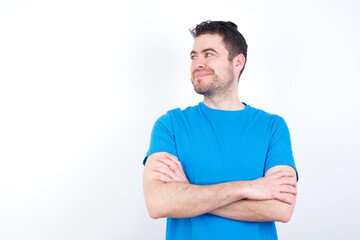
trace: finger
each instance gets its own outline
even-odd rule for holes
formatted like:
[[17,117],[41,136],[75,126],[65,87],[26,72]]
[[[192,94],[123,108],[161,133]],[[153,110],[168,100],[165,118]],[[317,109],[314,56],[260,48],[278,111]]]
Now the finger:
[[175,176],[174,172],[173,172],[167,167],[156,167],[152,168],[152,171],[160,173],[169,177],[173,179]]
[[280,193],[288,193],[292,194],[296,196],[297,192],[296,188],[290,185],[283,185],[279,187]]
[[293,199],[289,197],[284,194],[279,194],[274,198],[283,202],[291,205],[295,203]]
[[166,183],[172,182],[173,180],[173,179],[165,175],[157,175],[153,177],[154,180],[159,181]]
[[156,159],[156,160],[166,165],[174,174],[171,175],[172,179],[176,180],[174,181],[188,182],[187,178],[182,168],[180,170],[178,167],[173,161],[173,160],[166,158],[164,158],[160,157]]
[[182,166],[180,162],[177,157],[174,156],[168,153],[165,153],[165,157],[166,157],[174,162],[179,168],[180,169],[182,169]]
[[165,181],[170,182],[188,182],[186,178],[185,179],[181,176],[178,176],[173,172],[167,168],[168,169],[154,169],[153,171],[161,174],[156,176],[164,176],[167,180]]
[[171,160],[178,165],[179,163],[181,166],[180,162],[177,157],[168,153],[165,153],[164,156],[169,159]]
[[283,170],[279,170],[281,171],[278,171],[274,173],[271,175],[269,175],[277,178],[286,177],[293,177],[294,175],[295,174],[289,171]]
[[296,187],[297,183],[296,179],[293,177],[282,177],[280,180],[280,185],[290,185]]
[[177,160],[177,157],[173,155],[166,152],[165,152],[164,156],[175,161]]
[[160,158],[156,158],[156,160],[164,164],[170,168],[173,172],[176,172],[178,170],[178,166],[172,161],[166,158],[158,157]]

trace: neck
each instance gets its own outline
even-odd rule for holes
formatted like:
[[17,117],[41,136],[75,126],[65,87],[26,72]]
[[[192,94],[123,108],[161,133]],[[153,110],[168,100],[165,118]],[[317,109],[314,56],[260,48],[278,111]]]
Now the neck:
[[228,91],[227,93],[223,95],[219,94],[215,96],[204,96],[204,104],[209,107],[214,109],[225,110],[241,110],[245,108],[245,106],[239,99],[237,91],[231,94]]

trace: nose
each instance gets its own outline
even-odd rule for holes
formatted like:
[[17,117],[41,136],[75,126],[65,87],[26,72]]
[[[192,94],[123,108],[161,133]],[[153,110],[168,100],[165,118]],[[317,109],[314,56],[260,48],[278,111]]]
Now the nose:
[[199,57],[199,58],[194,59],[192,62],[191,66],[192,70],[201,69],[203,69],[205,67],[205,63],[204,59],[203,59]]

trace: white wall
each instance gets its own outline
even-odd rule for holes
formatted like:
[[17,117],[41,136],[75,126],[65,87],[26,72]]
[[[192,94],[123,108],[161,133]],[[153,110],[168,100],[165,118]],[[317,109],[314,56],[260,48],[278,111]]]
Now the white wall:
[[202,99],[193,92],[189,75],[189,54],[193,41],[187,29],[204,20],[231,20],[238,24],[249,45],[248,62],[241,80],[240,99],[253,106],[284,116],[290,129],[295,157],[300,176],[298,201],[291,223],[277,225],[280,239],[353,239],[357,234],[357,218],[360,214],[358,170],[360,166],[359,88],[360,74],[358,68],[360,60],[360,5],[358,1],[196,1],[190,2],[152,1],[132,2],[108,1],[7,1],[0,2],[0,239],[164,239],[165,220],[152,220],[147,215],[142,192],[142,160],[147,150],[152,126],[155,120],[169,109],[197,104]]

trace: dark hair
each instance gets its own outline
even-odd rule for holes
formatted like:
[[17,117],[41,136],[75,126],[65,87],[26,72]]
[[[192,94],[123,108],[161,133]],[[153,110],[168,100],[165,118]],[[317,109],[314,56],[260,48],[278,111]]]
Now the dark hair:
[[[206,34],[218,34],[223,37],[224,44],[229,53],[229,61],[239,54],[243,54],[245,57],[245,64],[247,60],[247,50],[248,46],[242,34],[238,30],[236,24],[230,21],[226,22],[222,21],[205,21],[195,26],[197,27],[190,29],[191,34],[195,38],[201,35]],[[244,69],[245,65],[244,66],[240,73],[241,74]]]

